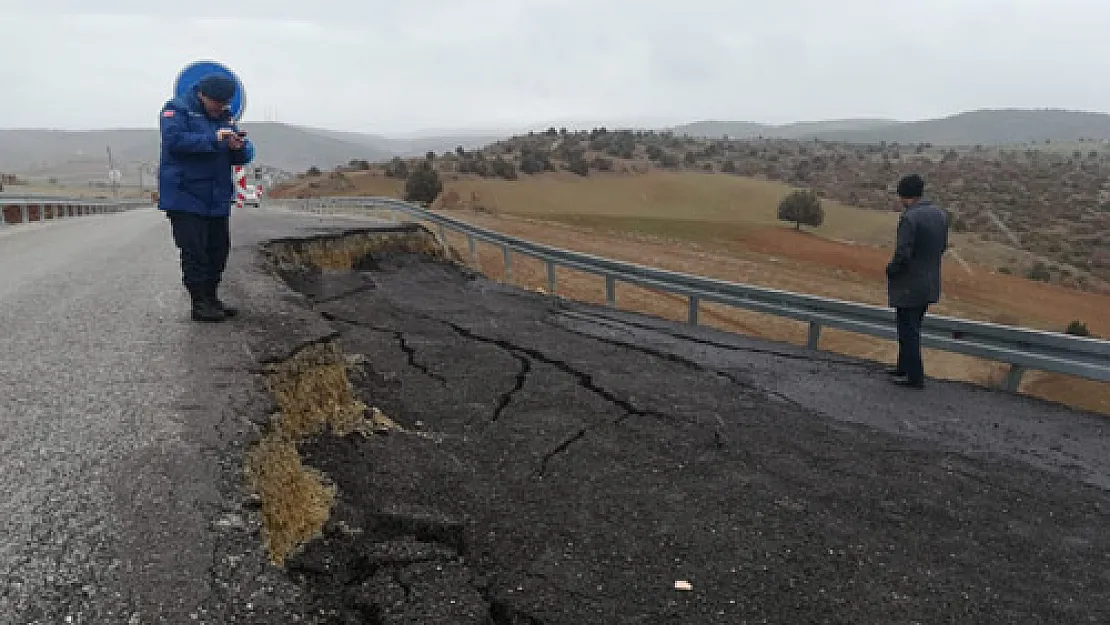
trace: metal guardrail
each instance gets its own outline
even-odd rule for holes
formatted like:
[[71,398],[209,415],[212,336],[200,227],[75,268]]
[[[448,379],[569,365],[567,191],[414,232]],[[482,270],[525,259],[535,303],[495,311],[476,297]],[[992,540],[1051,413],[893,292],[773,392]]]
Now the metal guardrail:
[[128,200],[124,201],[100,200],[93,200],[59,196],[31,195],[14,195],[0,194],[0,229],[19,224],[82,216],[120,212],[142,206],[151,206],[149,201]]
[[[446,228],[466,235],[471,261],[477,261],[477,240],[501,247],[508,281],[512,282],[512,252],[539,259],[546,264],[548,292],[557,293],[556,266],[604,276],[607,304],[616,306],[616,282],[622,282],[686,296],[689,302],[688,323],[697,325],[700,302],[714,302],[756,312],[771,314],[809,323],[807,348],[818,350],[822,328],[832,328],[888,339],[897,339],[894,310],[884,307],[731,282],[634,264],[548,246],[489,230],[391,198],[375,197],[340,197],[286,202],[300,210],[322,213],[346,209],[388,210],[434,224],[444,239]],[[922,343],[925,347],[973,356],[1011,365],[1004,384],[1007,391],[1017,392],[1024,372],[1034,370],[1066,374],[1098,381],[1110,381],[1110,341],[929,314],[922,327]]]

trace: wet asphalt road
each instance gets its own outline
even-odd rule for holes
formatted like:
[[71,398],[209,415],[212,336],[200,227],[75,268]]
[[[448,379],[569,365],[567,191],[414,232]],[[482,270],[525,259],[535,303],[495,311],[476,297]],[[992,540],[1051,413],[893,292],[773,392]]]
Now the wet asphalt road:
[[166,218],[152,208],[0,230],[0,548],[0,624],[39,623],[167,623],[288,622],[298,595],[263,560],[256,528],[249,528],[242,484],[242,450],[268,415],[269,399],[252,373],[260,359],[280,357],[302,339],[328,332],[251,265],[258,238],[299,233],[323,220],[300,215],[271,214],[252,221],[245,212],[233,220],[235,247],[228,275],[227,300],[251,302],[235,324],[200,326],[191,322]]
[[[265,270],[253,246],[272,237],[305,236],[354,221],[264,210],[237,214],[226,299],[247,304],[240,320],[214,327],[189,323],[167,222],[152,210],[0,231],[0,381],[0,623],[250,623],[341,622],[319,610],[349,609],[351,598],[322,591],[332,571],[319,562],[353,546],[335,533],[309,547],[292,578],[265,562],[254,506],[242,483],[242,453],[275,408],[255,375],[259,362],[282,358],[300,344],[336,333],[369,364],[354,377],[367,402],[379,404],[409,428],[448,434],[447,443],[402,435],[357,441],[323,438],[304,452],[342,486],[336,517],[380,530],[384,513],[392,529],[356,548],[385,548],[387,561],[406,564],[359,601],[396,607],[391,622],[461,622],[452,605],[480,606],[474,622],[662,622],[636,610],[664,609],[680,622],[739,622],[728,597],[752,611],[772,600],[793,600],[797,611],[823,605],[800,601],[793,584],[820,579],[802,554],[825,545],[790,532],[829,532],[828,500],[861,501],[836,514],[850,526],[833,556],[850,555],[851,536],[872,536],[900,555],[870,560],[874,594],[902,610],[892,622],[916,622],[904,589],[885,573],[919,570],[926,558],[898,546],[917,533],[950,538],[962,556],[943,570],[980,589],[983,579],[1021,580],[992,605],[987,594],[963,603],[965,618],[990,605],[1013,622],[1044,622],[1043,615],[1068,614],[1073,622],[1099,622],[1108,614],[1105,527],[1110,468],[1103,418],[957,384],[936,383],[925,393],[894,392],[871,364],[590,307],[560,304],[418,263],[381,280],[380,289],[328,303],[329,321]],[[712,520],[764,513],[775,521],[763,537],[713,536]],[[728,582],[728,552],[742,548],[748,558],[760,553],[787,568],[772,575],[755,568]],[[1011,597],[1020,589],[1047,602],[1038,618]],[[432,528],[397,554],[415,515]],[[694,599],[658,584],[670,577],[694,580]],[[763,471],[713,459],[729,453],[747,453]],[[631,556],[654,576],[647,580],[619,562]],[[537,473],[549,475],[548,489],[528,490]],[[678,552],[685,561],[664,568],[657,559]],[[459,597],[435,593],[450,579]],[[733,490],[751,495],[745,500],[719,499]],[[671,467],[676,454],[700,460]],[[509,467],[512,480],[489,479]]]

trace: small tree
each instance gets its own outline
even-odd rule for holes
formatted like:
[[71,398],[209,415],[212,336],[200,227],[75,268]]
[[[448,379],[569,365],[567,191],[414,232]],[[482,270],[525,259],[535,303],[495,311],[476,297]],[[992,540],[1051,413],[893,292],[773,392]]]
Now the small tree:
[[816,227],[822,226],[824,218],[824,210],[816,191],[810,190],[799,190],[791,193],[782,200],[778,208],[778,220],[796,223],[796,229],[800,229],[803,224]]
[[405,201],[418,202],[429,206],[443,190],[443,185],[439,178],[438,173],[432,166],[432,161],[424,160],[407,176],[405,188]]
[[313,177],[322,175],[320,169],[316,166],[312,166],[306,171],[307,175]]

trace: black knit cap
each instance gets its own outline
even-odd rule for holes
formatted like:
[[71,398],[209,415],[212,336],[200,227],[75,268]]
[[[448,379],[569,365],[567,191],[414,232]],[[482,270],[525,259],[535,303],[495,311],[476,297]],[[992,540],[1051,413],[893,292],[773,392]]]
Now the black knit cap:
[[235,81],[229,77],[217,74],[210,74],[203,77],[197,84],[197,88],[200,93],[219,102],[224,103],[228,102],[235,96],[237,89],[237,85]]
[[904,177],[899,181],[896,192],[899,197],[904,198],[921,198],[924,192],[925,183],[922,177],[917,174],[911,174]]

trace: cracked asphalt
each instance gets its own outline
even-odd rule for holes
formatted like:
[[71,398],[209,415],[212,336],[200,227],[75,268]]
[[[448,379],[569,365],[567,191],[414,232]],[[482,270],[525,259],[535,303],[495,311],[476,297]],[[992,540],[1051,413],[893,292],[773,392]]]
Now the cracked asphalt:
[[380,437],[322,437],[302,447],[306,461],[333,479],[341,495],[323,536],[289,561],[290,569],[334,623],[1090,623],[1110,621],[1110,539],[1106,537],[1108,467],[1104,417],[954,383],[934,382],[925,393],[891,388],[878,365],[546,297],[505,287],[451,266],[410,256],[378,257],[376,271],[308,273],[293,280],[340,333],[341,345],[359,364],[351,375],[363,401],[382,410],[404,429]]
[[[266,240],[331,232],[366,222],[267,209],[236,214],[226,294],[244,313],[228,325],[191,324],[165,219],[150,209],[0,231],[0,380],[0,623],[31,623],[1077,623],[1110,621],[1110,539],[1105,534],[1110,455],[1102,417],[959,384],[934,382],[924,394],[891,390],[876,365],[522,292],[416,256],[381,257],[377,270],[306,275],[286,286],[263,262],[256,247]],[[322,436],[300,446],[303,457],[338,486],[339,499],[323,534],[278,569],[266,560],[257,505],[242,480],[243,454],[276,409],[257,374],[260,363],[284,360],[301,345],[334,335],[352,359],[351,378],[361,400],[384,411],[404,429],[381,436]]]

